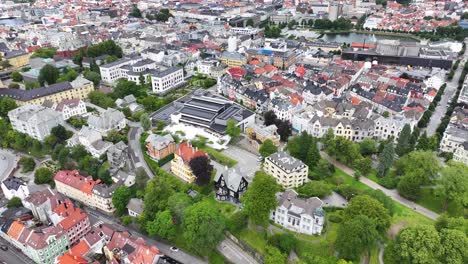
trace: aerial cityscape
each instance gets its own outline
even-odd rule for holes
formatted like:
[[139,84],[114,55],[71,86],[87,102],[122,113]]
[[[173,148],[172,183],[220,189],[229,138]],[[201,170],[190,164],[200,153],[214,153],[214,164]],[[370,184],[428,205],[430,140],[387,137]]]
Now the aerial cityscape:
[[468,264],[468,36],[468,2],[463,0],[245,0],[237,1],[191,0],[0,0],[0,264],[336,264]]

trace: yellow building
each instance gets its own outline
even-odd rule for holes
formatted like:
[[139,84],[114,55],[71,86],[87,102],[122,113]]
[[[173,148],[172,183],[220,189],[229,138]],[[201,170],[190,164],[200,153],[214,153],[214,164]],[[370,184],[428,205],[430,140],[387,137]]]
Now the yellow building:
[[196,177],[193,173],[189,165],[190,160],[196,157],[204,156],[208,156],[206,152],[197,149],[193,147],[187,142],[182,142],[174,154],[174,158],[171,162],[171,172],[175,175],[187,182],[191,183],[195,181]]
[[32,104],[37,105],[42,105],[46,101],[50,101],[54,103],[59,103],[65,99],[86,99],[91,91],[94,91],[94,87],[92,82],[80,76],[77,79],[71,82],[63,82],[30,90],[8,89],[0,89],[0,97],[9,97],[15,100],[19,106]]
[[261,127],[255,124],[249,124],[245,129],[247,137],[252,145],[258,149],[260,148],[261,144],[262,144],[268,139],[269,139],[278,147],[280,144],[280,137],[277,133],[277,129],[276,125],[273,124],[269,126],[265,127]]
[[265,158],[265,161],[263,165],[263,168],[265,172],[275,178],[278,184],[285,188],[295,188],[303,185],[306,181],[308,173],[308,166],[301,161],[295,158],[284,152],[277,152]]
[[236,52],[223,52],[223,54],[221,56],[221,62],[229,67],[240,67],[246,64],[248,62],[247,61],[246,57]]
[[14,68],[19,68],[28,65],[31,54],[28,53],[20,50],[13,50],[15,51],[2,52],[2,58],[3,58],[9,62]]

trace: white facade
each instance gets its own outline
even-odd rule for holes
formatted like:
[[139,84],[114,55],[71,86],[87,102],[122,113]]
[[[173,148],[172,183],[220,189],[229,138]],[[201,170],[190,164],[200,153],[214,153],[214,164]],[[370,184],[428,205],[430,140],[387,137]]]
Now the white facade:
[[457,127],[451,124],[449,124],[442,138],[440,145],[440,151],[444,152],[455,153],[456,149],[460,147],[467,139],[468,132],[466,132],[466,130]]
[[72,147],[78,145],[83,145],[84,147],[93,157],[98,158],[107,152],[107,150],[114,144],[102,140],[102,134],[97,131],[89,127],[85,126],[75,135],[67,141],[67,146]]
[[3,193],[8,200],[10,200],[14,197],[18,197],[22,200],[29,196],[29,191],[28,187],[25,183],[18,179],[13,177],[12,177],[5,179],[1,184],[1,188],[3,192]]
[[63,118],[61,114],[51,109],[42,106],[34,105],[25,105],[10,111],[8,114],[13,129],[21,133],[24,133],[40,141],[44,140],[48,136],[49,136],[52,128],[64,123],[63,122]]
[[279,205],[275,210],[271,212],[270,217],[271,220],[289,230],[310,235],[320,234],[322,231],[324,223],[324,212],[322,208],[323,203],[319,198],[315,197],[306,199],[298,198],[298,194],[294,190],[289,189],[282,193],[277,193]]
[[253,28],[249,26],[250,27],[231,27],[230,29],[230,33],[242,35],[253,35],[258,33],[258,29],[257,28]]
[[183,70],[182,68],[172,67],[155,75],[151,75],[152,85],[152,89],[154,93],[163,93],[168,91],[176,87],[184,82],[184,75]]
[[[68,120],[70,118],[74,116],[84,116],[87,112],[86,106],[85,102],[81,100],[77,100],[77,102],[75,103],[64,103],[64,105],[60,107],[60,103],[58,106],[60,108],[56,107],[55,110],[62,113],[62,116],[64,120]],[[69,100],[72,101],[76,101],[74,100]]]

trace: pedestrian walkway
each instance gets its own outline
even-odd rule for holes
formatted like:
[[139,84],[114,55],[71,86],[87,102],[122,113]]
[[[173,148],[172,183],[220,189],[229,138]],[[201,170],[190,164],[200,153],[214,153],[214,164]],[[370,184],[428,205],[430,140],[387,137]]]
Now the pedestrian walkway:
[[[391,190],[384,187],[365,177],[360,177],[359,181],[373,189],[380,190],[392,199],[397,202],[435,221],[440,215],[407,199],[400,196],[397,190]],[[322,157],[327,160],[335,166],[343,171],[349,175],[354,175],[354,170],[350,168],[338,161],[331,157],[325,152],[321,151],[320,153]]]

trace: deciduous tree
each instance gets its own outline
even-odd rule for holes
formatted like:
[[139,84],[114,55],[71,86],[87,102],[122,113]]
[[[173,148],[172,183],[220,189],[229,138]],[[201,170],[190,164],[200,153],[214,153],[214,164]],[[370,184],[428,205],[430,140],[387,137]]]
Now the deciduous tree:
[[48,85],[55,84],[59,77],[60,77],[60,73],[58,69],[54,66],[49,64],[45,64],[41,69],[39,73],[38,80],[41,85],[45,85],[47,83]]
[[228,134],[233,139],[237,138],[241,133],[242,131],[240,127],[238,126],[236,121],[232,119],[231,119],[227,121],[226,134]]
[[157,212],[154,220],[146,224],[147,231],[150,236],[157,236],[163,238],[163,239],[172,240],[176,237],[177,233],[176,227],[173,222],[173,220],[171,214],[169,210],[167,210],[163,211]]
[[144,113],[140,116],[140,122],[142,127],[144,131],[148,131],[151,127],[151,122],[149,117],[148,114]]
[[264,173],[265,172],[258,171],[255,175],[253,180],[249,186],[249,187],[241,199],[244,205],[244,209],[247,213],[254,224],[265,225],[268,223],[270,211],[277,207],[276,193],[279,189],[279,188],[274,178]]
[[453,161],[450,161],[447,166],[443,168],[441,172],[442,176],[438,182],[438,185],[436,191],[438,193],[444,198],[444,209],[446,210],[449,202],[455,202],[460,205],[467,206],[468,204],[468,167],[462,163]]
[[355,218],[356,216],[361,215],[366,216],[375,223],[376,229],[379,233],[384,234],[390,226],[390,221],[391,219],[388,210],[380,202],[373,198],[367,195],[358,195],[350,200],[348,205],[343,212],[344,219],[350,220]]
[[187,208],[183,222],[184,231],[183,236],[189,247],[197,253],[206,255],[216,247],[223,237],[223,232],[225,227],[225,223],[223,218],[219,211],[210,204],[212,203],[204,202],[199,202]]
[[403,229],[396,238],[394,247],[391,253],[397,262],[403,264],[435,264],[440,262],[438,260],[441,255],[442,251],[440,236],[433,226],[427,225],[413,225]]
[[112,195],[112,202],[116,210],[115,212],[117,216],[121,216],[124,212],[127,207],[129,201],[131,197],[131,192],[130,190],[127,186],[123,185],[118,187],[117,187]]
[[261,156],[265,158],[266,157],[271,155],[272,154],[277,152],[277,147],[273,142],[271,139],[268,139],[263,142],[264,143],[260,146],[259,150],[259,154],[260,152]]
[[196,177],[195,183],[201,186],[206,184],[210,182],[211,176],[213,170],[213,166],[210,164],[210,160],[205,156],[201,156],[193,158],[189,161],[189,165],[193,173]]
[[357,215],[356,217],[348,221],[342,223],[338,230],[336,242],[336,248],[339,253],[340,257],[350,260],[358,260],[362,253],[369,254],[371,249],[375,244],[379,236],[379,235],[376,229],[375,223],[366,216],[362,215]]

